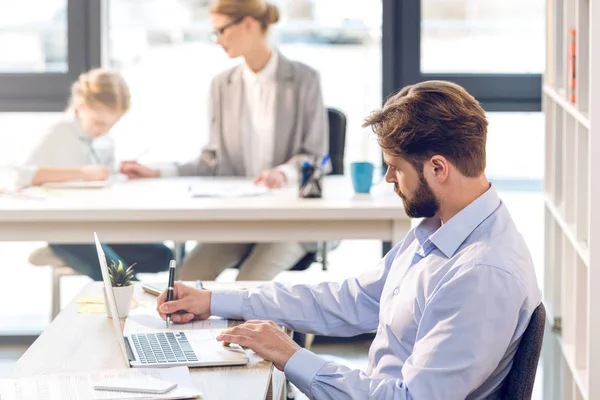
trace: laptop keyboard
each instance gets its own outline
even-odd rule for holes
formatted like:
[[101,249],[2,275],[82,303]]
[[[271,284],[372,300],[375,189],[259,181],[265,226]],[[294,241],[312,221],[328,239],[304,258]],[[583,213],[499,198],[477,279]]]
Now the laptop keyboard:
[[184,332],[156,332],[158,333],[134,334],[130,336],[140,358],[141,364],[171,363],[199,361],[191,346]]

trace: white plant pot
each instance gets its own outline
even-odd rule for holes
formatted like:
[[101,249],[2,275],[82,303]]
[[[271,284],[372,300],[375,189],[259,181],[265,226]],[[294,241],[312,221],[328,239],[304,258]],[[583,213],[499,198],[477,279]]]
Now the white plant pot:
[[[128,316],[130,310],[133,297],[134,289],[134,285],[123,287],[113,287],[113,290],[116,302],[117,311],[120,318],[124,318]],[[105,299],[105,305],[108,318],[112,318],[108,303],[105,290],[103,292]]]

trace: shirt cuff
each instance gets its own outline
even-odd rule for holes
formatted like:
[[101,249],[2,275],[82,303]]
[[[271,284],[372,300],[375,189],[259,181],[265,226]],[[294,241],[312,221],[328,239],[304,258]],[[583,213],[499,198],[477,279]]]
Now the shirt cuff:
[[15,185],[20,188],[25,187],[31,186],[33,181],[34,176],[35,176],[39,169],[37,166],[29,166],[19,167],[17,170]]
[[298,177],[299,175],[297,169],[293,166],[295,165],[287,164],[283,164],[281,165],[276,167],[276,169],[280,171],[284,174],[286,178],[287,184],[292,184],[298,182]]
[[211,304],[210,309],[211,315],[218,316],[227,319],[243,319],[243,305],[246,294],[245,290],[224,290],[213,290],[211,297]]
[[306,349],[300,349],[289,359],[284,368],[284,372],[289,381],[295,385],[298,389],[310,398],[312,398],[311,389],[311,385],[315,377],[320,369],[329,362]]
[[168,165],[163,165],[156,167],[159,171],[161,177],[175,177],[179,175],[179,173],[178,168],[176,164],[166,164]]

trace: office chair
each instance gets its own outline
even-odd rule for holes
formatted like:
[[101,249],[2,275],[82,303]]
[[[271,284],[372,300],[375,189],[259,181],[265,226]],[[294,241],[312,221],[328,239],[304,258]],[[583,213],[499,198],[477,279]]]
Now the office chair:
[[[345,115],[339,110],[332,108],[328,108],[329,132],[329,151],[331,167],[330,175],[344,175],[344,163],[345,145],[347,120]],[[289,270],[296,271],[302,271],[308,269],[313,262],[319,262],[323,265],[323,270],[327,270],[327,255],[328,249],[327,242],[322,242],[318,251],[314,252],[308,253],[296,264]]]
[[502,398],[504,400],[531,400],[538,363],[540,356],[544,333],[546,314],[544,305],[541,302],[540,305],[535,309],[530,321],[521,339],[514,358],[512,367],[508,375],[504,384]]

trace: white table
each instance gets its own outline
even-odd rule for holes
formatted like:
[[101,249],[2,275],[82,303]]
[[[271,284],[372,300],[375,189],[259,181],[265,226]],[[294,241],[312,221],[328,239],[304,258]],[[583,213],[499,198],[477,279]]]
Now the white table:
[[[77,300],[83,296],[97,296],[102,294],[101,282],[94,282],[85,287],[52,322],[18,361],[12,370],[13,377],[23,377],[37,374],[71,372],[90,372],[108,369],[119,369],[127,367],[119,348],[116,336],[111,322],[104,313],[79,314]],[[256,400],[285,398],[285,378],[283,373],[273,368],[272,363],[262,359],[252,352],[247,350],[250,360],[249,365],[234,367],[207,367],[190,369],[191,376],[198,389],[202,391],[205,399],[233,399]],[[156,297],[147,295],[138,290],[136,295],[140,301],[155,301]],[[230,321],[230,327],[239,323]]]
[[45,200],[0,198],[0,241],[51,241],[55,243],[91,243],[95,230],[103,242],[126,243],[196,240],[203,242],[239,242],[314,241],[348,239],[378,239],[395,243],[401,239],[410,228],[410,221],[403,209],[402,202],[388,185],[375,187],[370,195],[355,195],[348,177],[326,177],[323,199],[298,199],[296,188],[281,189],[264,196],[237,198],[192,198],[188,192],[189,186],[209,182],[213,184],[230,184],[232,179],[198,178],[182,178],[128,181],[100,189],[51,189],[31,188],[28,192],[45,196]]

